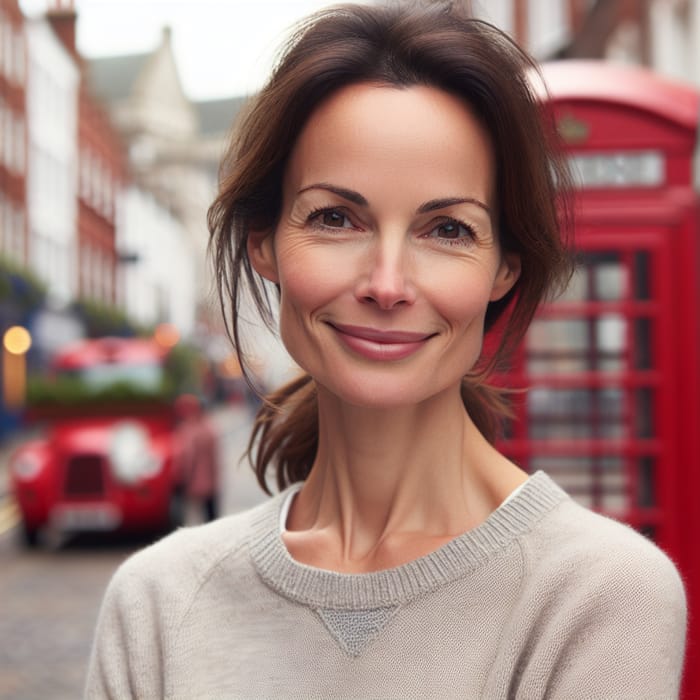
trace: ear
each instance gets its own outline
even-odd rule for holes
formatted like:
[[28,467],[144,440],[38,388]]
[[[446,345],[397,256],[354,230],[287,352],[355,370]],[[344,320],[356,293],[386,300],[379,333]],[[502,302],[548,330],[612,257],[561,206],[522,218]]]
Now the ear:
[[264,278],[276,284],[279,284],[279,279],[274,248],[273,234],[271,230],[264,230],[262,231],[250,231],[247,241],[247,249],[248,255],[254,270]]
[[502,256],[500,265],[495,278],[490,298],[490,301],[497,301],[505,296],[513,287],[519,278],[521,270],[521,263],[520,256],[514,253],[507,253]]

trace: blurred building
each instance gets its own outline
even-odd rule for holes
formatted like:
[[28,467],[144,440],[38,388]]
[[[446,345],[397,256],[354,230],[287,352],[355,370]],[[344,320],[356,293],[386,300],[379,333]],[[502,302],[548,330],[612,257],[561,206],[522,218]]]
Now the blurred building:
[[75,39],[76,13],[70,2],[65,6],[60,3],[50,9],[47,18],[54,32],[72,57],[80,72],[78,104],[77,185],[78,215],[76,250],[77,282],[77,297],[113,306],[122,301],[119,286],[119,272],[120,254],[116,246],[117,206],[118,196],[127,177],[127,164],[125,148],[102,106],[94,97],[87,82],[82,58],[77,52]]
[[[77,52],[75,40],[77,16],[73,0],[51,0],[45,17],[24,18],[17,0],[0,0],[0,257],[31,270],[47,289],[47,306],[34,312],[39,318],[39,342],[47,341],[62,326],[71,337],[77,334],[74,302],[108,313],[116,308],[144,327],[163,322],[175,323],[183,337],[192,336],[207,317],[209,286],[205,258],[207,240],[206,211],[216,189],[216,170],[226,133],[240,99],[193,103],[183,92],[172,53],[169,31],[164,31],[162,44],[149,54],[86,62]],[[21,321],[32,326],[32,317]]]
[[124,308],[132,319],[145,326],[161,321],[174,324],[183,335],[192,336],[195,330],[195,286],[191,244],[184,226],[174,213],[160,203],[154,194],[144,187],[133,183],[122,192],[119,205],[120,219],[118,234],[118,244],[125,257],[133,256],[132,262],[123,266],[123,295]]
[[26,83],[26,43],[24,19],[16,0],[0,0],[0,255],[16,263],[25,264],[27,257],[26,183]]
[[605,59],[643,65],[663,75],[700,85],[700,2],[696,0],[471,0],[474,15],[492,22],[512,35],[518,43],[527,49],[539,60],[586,58]]
[[28,160],[27,183],[27,212],[29,227],[29,260],[33,269],[47,285],[50,297],[56,305],[66,305],[78,294],[77,259],[77,178],[79,66],[44,17],[28,20],[26,27],[28,44],[27,97]]
[[197,303],[197,318],[206,325],[219,311],[210,311],[211,279],[206,254],[208,239],[206,212],[215,194],[218,165],[229,128],[242,100],[238,98],[200,102],[191,101],[184,92],[173,53],[170,28],[165,27],[160,44],[150,53],[94,59],[89,62],[90,83],[95,93],[107,104],[113,121],[128,144],[130,167],[136,183],[149,193],[181,223],[188,238],[187,244],[194,266],[194,286]]

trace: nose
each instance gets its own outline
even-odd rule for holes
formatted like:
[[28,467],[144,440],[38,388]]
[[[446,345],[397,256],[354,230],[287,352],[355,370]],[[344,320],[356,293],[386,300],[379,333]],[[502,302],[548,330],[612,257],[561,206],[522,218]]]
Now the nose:
[[397,306],[415,303],[416,293],[415,288],[409,274],[409,264],[408,255],[403,238],[398,236],[390,238],[379,236],[368,253],[367,267],[358,281],[356,292],[356,296],[361,302],[376,304],[381,310],[389,310]]

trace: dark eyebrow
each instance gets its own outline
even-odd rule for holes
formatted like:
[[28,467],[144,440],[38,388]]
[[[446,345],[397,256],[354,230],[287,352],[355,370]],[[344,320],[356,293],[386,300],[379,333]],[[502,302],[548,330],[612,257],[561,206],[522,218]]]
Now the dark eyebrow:
[[489,214],[491,213],[489,208],[486,204],[475,198],[467,197],[453,197],[455,198],[434,199],[423,204],[418,208],[417,213],[426,213],[459,204],[473,204],[481,208]]
[[[481,208],[490,215],[490,209],[486,204],[475,198],[467,197],[453,197],[431,200],[423,204],[418,208],[417,213],[426,213],[459,204],[473,204]],[[298,195],[313,189],[322,189],[333,193],[357,205],[365,207],[369,205],[367,199],[357,192],[326,183],[315,183],[299,190]]]
[[301,194],[309,190],[316,189],[320,189],[328,191],[337,195],[351,202],[361,206],[368,206],[368,200],[357,192],[343,188],[338,187],[327,183],[316,183],[300,189],[297,194]]

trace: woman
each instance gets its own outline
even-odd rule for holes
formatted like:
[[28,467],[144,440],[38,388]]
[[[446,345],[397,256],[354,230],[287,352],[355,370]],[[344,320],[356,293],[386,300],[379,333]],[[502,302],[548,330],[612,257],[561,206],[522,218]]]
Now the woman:
[[[258,478],[264,487],[272,465],[282,492],[255,510],[177,533],[129,560],[115,576],[104,601],[89,676],[87,697],[198,698],[672,698],[678,691],[685,636],[685,600],[679,577],[667,557],[634,531],[579,507],[542,472],[529,477],[491,446],[502,403],[485,378],[520,339],[542,297],[567,278],[569,267],[558,224],[556,186],[566,182],[527,80],[532,63],[497,30],[468,18],[457,3],[430,3],[412,6],[346,6],[320,13],[300,26],[267,84],[242,120],[223,164],[221,190],[209,214],[224,310],[232,299],[232,335],[240,348],[237,308],[247,285],[265,319],[272,320],[263,279],[278,288],[280,337],[305,374],[273,395],[260,412],[253,441]],[[492,353],[481,355],[485,331],[499,334]]]

